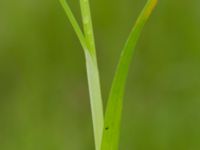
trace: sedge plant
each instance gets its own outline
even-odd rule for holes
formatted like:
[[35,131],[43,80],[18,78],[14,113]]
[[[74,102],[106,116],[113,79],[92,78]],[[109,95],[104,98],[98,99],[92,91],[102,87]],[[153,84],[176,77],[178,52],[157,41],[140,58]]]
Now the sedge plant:
[[137,42],[144,26],[155,7],[158,0],[148,0],[145,6],[139,16],[122,50],[118,65],[115,73],[108,99],[105,114],[104,113],[102,101],[100,81],[97,59],[94,35],[91,16],[89,0],[80,0],[80,6],[81,10],[83,27],[83,32],[75,17],[66,0],[59,0],[77,36],[84,51],[85,56],[87,73],[89,89],[92,117],[94,134],[95,148],[97,150],[118,150],[119,143],[120,129],[121,120],[123,104],[123,99],[127,77],[128,75],[129,67],[131,63]]

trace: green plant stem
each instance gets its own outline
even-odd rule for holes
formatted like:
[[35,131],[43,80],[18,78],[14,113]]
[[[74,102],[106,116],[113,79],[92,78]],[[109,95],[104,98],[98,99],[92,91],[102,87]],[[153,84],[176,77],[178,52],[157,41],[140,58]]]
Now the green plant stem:
[[102,145],[101,150],[118,150],[120,129],[121,117],[123,102],[123,98],[126,80],[128,75],[128,72],[136,45],[141,32],[145,24],[151,13],[157,2],[157,0],[148,0],[148,1],[136,22],[136,23],[132,30],[123,50],[122,51],[120,59],[115,75],[112,85],[108,101],[105,118],[105,122],[103,136]]
[[103,109],[101,92],[100,85],[99,73],[98,68],[96,55],[96,51],[93,32],[91,15],[90,12],[89,1],[87,0],[80,0],[80,3],[83,21],[84,31],[84,35],[82,32],[66,0],[60,0],[60,2],[65,11],[68,18],[73,27],[78,38],[84,50],[86,60],[86,64],[88,80],[90,97],[91,108],[94,132],[95,144],[96,150],[100,150],[100,148],[102,136],[104,122],[103,113]]
[[96,55],[96,51],[94,37],[93,29],[92,25],[92,21],[90,11],[89,1],[87,0],[80,0],[81,11],[82,15],[83,25],[86,42],[88,47],[88,51],[85,53],[86,57],[87,71],[89,87],[90,95],[91,106],[93,123],[94,132],[95,144],[96,150],[100,150],[101,144],[102,135],[103,131],[104,120],[103,113],[103,109],[101,93],[100,84],[99,73],[98,68]]
[[89,88],[90,96],[90,100],[92,116],[93,126],[94,134],[95,148],[96,150],[100,150],[102,136],[103,130],[104,121],[103,114],[103,108],[101,94],[99,78],[99,74],[97,65],[96,60],[94,57],[91,57],[90,53],[86,52],[85,57],[86,55],[86,60],[87,72]]

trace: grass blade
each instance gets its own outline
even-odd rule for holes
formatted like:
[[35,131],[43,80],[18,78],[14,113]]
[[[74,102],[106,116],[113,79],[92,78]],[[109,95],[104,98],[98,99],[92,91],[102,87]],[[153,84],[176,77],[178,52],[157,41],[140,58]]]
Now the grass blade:
[[60,3],[65,11],[66,14],[75,32],[84,50],[88,49],[87,48],[87,46],[84,35],[82,32],[80,27],[71,10],[66,0],[59,0],[60,2]]
[[145,24],[149,17],[157,2],[157,0],[148,0],[144,8],[136,22],[135,26],[131,32],[129,37],[122,52],[118,66],[115,75],[112,85],[108,101],[105,117],[105,121],[103,134],[102,145],[101,150],[117,150],[118,148],[119,137],[120,131],[120,126],[122,109],[123,101],[124,90],[127,77],[129,68],[133,55],[135,47],[141,32]]
[[100,150],[104,123],[103,110],[102,99],[101,95],[100,82],[98,68],[96,54],[95,42],[94,37],[92,22],[91,15],[90,11],[89,0],[80,0],[81,13],[82,15],[83,25],[86,42],[88,46],[88,52],[86,52],[86,58],[87,70],[89,87],[91,104],[92,115],[93,123],[94,134],[95,142],[95,146],[96,150]]

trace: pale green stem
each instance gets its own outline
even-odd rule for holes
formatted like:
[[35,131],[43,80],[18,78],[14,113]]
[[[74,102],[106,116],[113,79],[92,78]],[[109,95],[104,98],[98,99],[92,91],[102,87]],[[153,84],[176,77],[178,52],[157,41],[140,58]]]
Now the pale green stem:
[[90,97],[91,108],[94,132],[95,144],[96,150],[100,150],[100,148],[102,136],[104,122],[103,113],[103,109],[101,93],[100,84],[99,74],[96,55],[95,45],[93,31],[92,26],[92,22],[90,13],[90,9],[88,0],[80,0],[82,16],[83,17],[84,35],[81,30],[81,29],[78,24],[66,0],[60,0],[60,2],[63,7],[65,11],[67,16],[75,31],[84,50],[86,59],[86,64],[88,80]]
[[87,0],[80,0],[81,11],[82,15],[84,31],[86,42],[88,46],[88,50],[86,53],[86,58],[87,70],[89,87],[90,95],[91,106],[93,123],[94,134],[95,142],[95,146],[96,150],[100,150],[101,144],[102,135],[104,122],[103,113],[103,109],[101,93],[100,84],[99,73],[98,68],[96,55],[96,51],[94,37],[92,22],[90,10],[89,1]]

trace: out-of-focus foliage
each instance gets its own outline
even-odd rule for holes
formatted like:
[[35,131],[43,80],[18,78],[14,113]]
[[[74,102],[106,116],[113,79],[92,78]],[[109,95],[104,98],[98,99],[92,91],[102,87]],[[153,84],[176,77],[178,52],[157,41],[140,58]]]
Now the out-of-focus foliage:
[[[0,150],[90,150],[94,150],[92,127],[84,58],[80,45],[58,1],[21,0],[17,1],[0,0],[0,7]],[[156,10],[145,28],[139,43],[129,77],[125,99],[120,147],[127,150],[178,150],[196,150],[200,149],[200,91],[200,41],[200,8],[200,0],[186,1],[160,0]],[[118,1],[98,0],[92,0],[91,2],[99,65],[101,77],[103,96],[106,100],[110,85],[121,49],[134,22],[146,0],[122,0]],[[78,0],[68,0],[79,21],[80,17]]]

